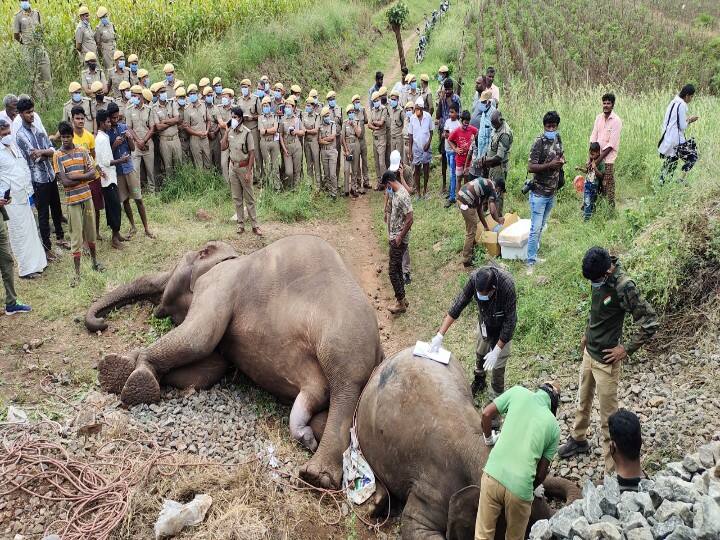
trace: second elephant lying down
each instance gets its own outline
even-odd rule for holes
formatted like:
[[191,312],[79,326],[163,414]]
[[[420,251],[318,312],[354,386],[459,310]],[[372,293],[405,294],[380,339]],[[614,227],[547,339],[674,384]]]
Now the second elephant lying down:
[[[372,504],[376,513],[387,511],[387,491],[395,498],[405,503],[402,519],[402,538],[407,540],[428,539],[472,539],[477,511],[481,478],[490,449],[484,444],[480,413],[476,410],[461,364],[453,357],[448,366],[412,355],[412,349],[406,349],[384,362],[372,375],[361,396],[356,418],[357,434],[362,452],[386,490],[381,485]],[[580,497],[580,490],[571,482],[557,478],[547,478],[544,483],[546,494],[570,502]],[[544,499],[534,498],[529,526],[539,519],[550,518],[552,511]],[[504,521],[501,517],[495,537],[499,540],[504,538]]]

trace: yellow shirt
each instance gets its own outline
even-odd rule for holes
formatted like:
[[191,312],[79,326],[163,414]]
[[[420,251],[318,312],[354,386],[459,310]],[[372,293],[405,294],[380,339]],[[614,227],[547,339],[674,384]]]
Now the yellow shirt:
[[[85,149],[90,157],[91,163],[94,168],[95,164],[94,162],[95,150],[95,138],[93,134],[87,130],[84,130],[83,134],[79,136],[74,132],[73,139],[74,146]],[[99,177],[99,172],[96,176],[97,180]]]

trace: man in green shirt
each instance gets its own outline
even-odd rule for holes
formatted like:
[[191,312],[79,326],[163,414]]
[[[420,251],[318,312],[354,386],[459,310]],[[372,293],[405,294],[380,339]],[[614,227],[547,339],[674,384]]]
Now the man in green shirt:
[[[634,353],[653,336],[658,327],[657,316],[651,305],[642,297],[635,284],[623,271],[618,260],[601,247],[591,247],[584,256],[582,266],[583,276],[591,282],[592,290],[589,322],[581,342],[583,353],[579,401],[571,436],[558,452],[560,458],[568,458],[576,454],[588,452],[590,448],[586,438],[596,387],[598,392],[601,423],[603,452],[606,472],[611,472],[616,468],[610,452],[610,434],[607,420],[618,408],[617,392],[622,361]],[[623,324],[627,313],[631,313],[636,326],[636,331],[628,343],[622,344]]]
[[[503,511],[507,524],[505,540],[524,540],[535,490],[545,479],[559,442],[560,430],[556,417],[560,396],[558,386],[547,381],[534,392],[518,385],[502,394],[483,410],[482,425],[486,445],[495,447],[490,453],[482,476],[478,515],[476,519],[475,540],[494,540],[497,519]],[[502,434],[498,436],[491,430],[492,420],[498,413],[505,417]]]

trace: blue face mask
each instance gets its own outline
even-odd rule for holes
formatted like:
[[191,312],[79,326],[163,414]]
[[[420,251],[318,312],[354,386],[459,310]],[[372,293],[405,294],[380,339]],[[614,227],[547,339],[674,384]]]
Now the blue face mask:
[[159,94],[159,100],[163,102],[166,102],[168,98],[168,96],[167,92],[163,92]]
[[195,103],[198,101],[198,97],[197,94],[192,94],[188,96],[188,98],[190,103]]
[[604,279],[601,281],[597,282],[591,281],[591,287],[594,289],[599,289],[604,285],[605,285],[606,280]]
[[328,102],[328,106],[332,108],[336,106],[336,100],[334,99],[329,99]]
[[405,114],[407,119],[409,120],[412,116],[412,112],[410,111],[406,111]]
[[393,191],[391,187],[387,187],[386,190],[386,194],[387,192],[388,196],[392,196],[393,195]]
[[544,131],[544,137],[550,140],[554,140],[556,139],[557,131]]
[[138,71],[138,64],[134,63],[133,63],[131,64],[130,65],[130,70],[134,73]]
[[185,106],[187,102],[186,103],[186,99],[182,98],[178,98],[177,102],[179,106]]
[[249,88],[247,87],[241,87],[241,92],[242,96],[247,97],[249,94]]
[[230,104],[230,99],[227,97],[222,97],[221,102],[222,106],[226,106]]
[[355,110],[359,111],[360,109],[361,111],[362,106],[360,102],[355,102],[353,105]]
[[151,85],[151,81],[149,77],[147,77],[143,80],[144,82],[142,83],[146,86],[144,87],[149,87]]
[[82,94],[80,93],[73,93],[72,96],[72,101],[77,103],[81,101],[82,101]]
[[212,105],[214,101],[214,99],[212,95],[209,95],[205,97],[205,101],[208,105]]
[[108,26],[109,24],[109,18],[107,17],[103,17],[100,19],[101,23],[105,26]]
[[353,113],[348,113],[348,118],[350,121],[354,121],[355,119],[355,114]]
[[308,104],[305,108],[305,112],[307,113],[311,113],[313,109],[313,107],[309,105]]
[[262,107],[263,114],[269,114],[271,111],[271,107],[266,105]]
[[282,94],[281,93],[281,92],[277,90],[273,92],[273,94],[275,99],[280,99]]
[[265,97],[265,91],[261,89],[258,89],[256,92],[256,94],[258,98],[262,98]]
[[489,301],[489,295],[482,295],[478,292],[477,291],[476,295],[479,301]]
[[417,82],[415,81],[411,81],[410,83],[410,87],[412,90],[416,90],[417,88]]
[[25,11],[29,10],[30,8],[30,2],[28,1],[21,1],[20,4],[21,9]]
[[390,105],[394,108],[396,108],[398,104],[398,101],[395,99],[390,99],[389,101]]
[[174,75],[173,74],[170,74],[166,75],[166,82],[171,83],[172,83],[174,79]]
[[444,80],[442,76],[440,75],[438,75],[437,78],[438,82],[442,82]]
[[130,103],[135,106],[139,105],[140,104],[140,100],[138,97],[132,96],[130,100]]
[[126,65],[126,63],[124,60],[120,60],[119,62],[118,60],[118,67],[120,70],[124,70]]
[[382,103],[378,100],[374,101],[373,102],[373,107],[375,108],[379,108],[381,104]]
[[221,94],[223,89],[224,88],[220,85],[218,85],[214,87],[214,89],[216,94]]
[[288,117],[292,116],[293,112],[293,111],[292,107],[288,107],[290,106],[284,108],[284,113],[286,117]]
[[330,116],[326,116],[324,117],[323,118],[323,122],[326,124],[331,124],[332,122],[332,118],[331,120]]
[[127,89],[124,93],[125,98],[129,101],[131,98],[131,92],[128,90]]

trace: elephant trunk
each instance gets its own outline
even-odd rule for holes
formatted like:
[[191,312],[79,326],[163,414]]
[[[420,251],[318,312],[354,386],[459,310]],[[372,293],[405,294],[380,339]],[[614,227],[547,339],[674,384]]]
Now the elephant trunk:
[[112,310],[135,302],[147,300],[158,304],[172,272],[164,272],[139,277],[131,283],[120,286],[105,295],[94,303],[89,309],[85,318],[85,324],[87,329],[92,332],[105,330],[107,326],[104,317]]
[[567,505],[578,499],[582,498],[582,493],[580,488],[574,483],[563,478],[548,476],[543,483],[546,497],[559,500],[563,500]]

